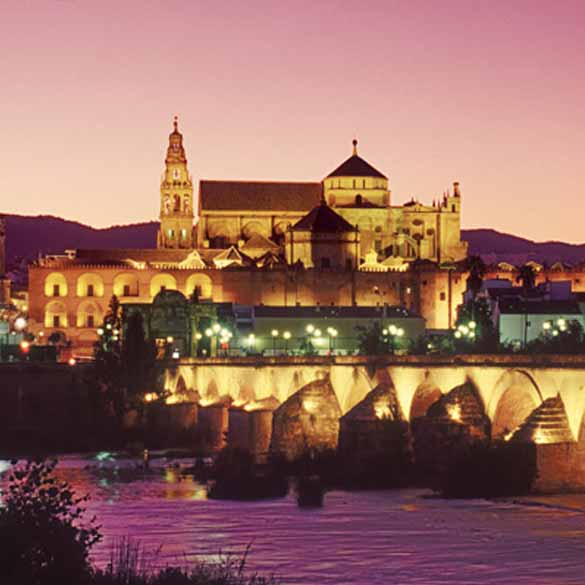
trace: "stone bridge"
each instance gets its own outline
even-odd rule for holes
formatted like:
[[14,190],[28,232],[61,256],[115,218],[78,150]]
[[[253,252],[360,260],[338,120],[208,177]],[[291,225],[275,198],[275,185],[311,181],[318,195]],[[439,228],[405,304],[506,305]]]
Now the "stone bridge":
[[517,428],[547,399],[560,396],[565,409],[569,427],[575,442],[581,437],[585,406],[585,356],[547,355],[467,355],[463,356],[385,356],[377,358],[359,357],[268,357],[220,358],[183,361],[167,372],[166,386],[170,391],[197,390],[204,404],[216,401],[226,395],[238,403],[251,403],[272,397],[283,403],[306,385],[317,380],[330,379],[342,415],[348,413],[382,382],[393,387],[404,418],[409,421],[425,415],[430,405],[443,396],[464,385],[475,390],[491,423],[492,437],[502,436]]

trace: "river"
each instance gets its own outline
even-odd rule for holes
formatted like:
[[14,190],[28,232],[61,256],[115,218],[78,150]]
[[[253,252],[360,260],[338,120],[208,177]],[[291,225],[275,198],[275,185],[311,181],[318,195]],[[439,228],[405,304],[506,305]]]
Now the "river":
[[554,585],[585,584],[585,496],[531,498],[520,503],[477,500],[457,501],[431,498],[426,491],[412,489],[381,492],[328,492],[322,509],[299,509],[294,498],[247,503],[207,500],[205,488],[180,470],[189,462],[181,460],[154,459],[149,472],[140,471],[137,461],[110,458],[103,453],[101,462],[94,457],[63,457],[59,463],[59,476],[73,484],[77,494],[91,493],[88,512],[96,515],[105,539],[94,549],[94,561],[102,566],[109,560],[112,544],[124,536],[138,540],[157,565],[176,564],[184,565],[194,558],[214,560],[220,551],[240,554],[251,544],[247,567],[253,571],[276,574],[284,584],[323,585],[465,584]]

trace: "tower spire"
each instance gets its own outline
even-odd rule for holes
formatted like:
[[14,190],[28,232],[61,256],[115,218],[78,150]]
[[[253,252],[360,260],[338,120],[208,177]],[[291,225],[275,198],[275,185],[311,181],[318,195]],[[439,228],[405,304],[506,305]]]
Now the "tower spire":
[[352,151],[353,156],[357,156],[358,152],[357,151],[358,140],[355,137],[352,141],[353,149],[352,148],[353,152]]

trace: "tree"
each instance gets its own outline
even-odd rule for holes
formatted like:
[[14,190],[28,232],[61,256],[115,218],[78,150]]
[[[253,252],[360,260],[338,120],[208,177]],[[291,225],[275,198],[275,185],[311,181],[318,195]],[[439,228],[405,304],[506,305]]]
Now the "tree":
[[519,268],[516,280],[517,283],[521,282],[523,287],[526,291],[531,290],[535,288],[536,280],[536,272],[533,266],[525,264]]
[[56,583],[82,584],[91,574],[89,559],[90,548],[102,538],[93,518],[86,524],[82,523],[85,509],[83,505],[89,497],[76,497],[67,482],[59,482],[54,476],[56,461],[29,462],[23,465],[16,467],[8,477],[8,486],[3,495],[3,505],[0,510],[0,582],[7,585],[42,585]]
[[455,347],[457,351],[492,352],[498,350],[498,338],[496,329],[493,322],[490,307],[486,299],[480,298],[481,299],[471,300],[459,307],[454,336]]
[[154,343],[145,339],[142,313],[134,312],[128,318],[122,346],[120,363],[121,371],[128,398],[133,402],[142,404],[143,396],[148,392],[152,392],[156,386],[156,347]]
[[121,344],[120,338],[121,332],[121,306],[115,294],[111,299],[102,326],[98,329],[99,339],[94,345],[95,371],[95,381],[102,408],[121,419],[125,412],[125,400],[122,379]]
[[467,281],[467,287],[471,292],[474,300],[481,289],[483,278],[486,274],[487,268],[480,255],[470,255],[465,262],[465,269],[470,272]]
[[374,321],[371,326],[367,327],[359,326],[355,328],[358,332],[358,343],[359,353],[363,355],[380,355],[388,352],[388,344],[384,339],[382,331],[382,327],[379,321]]

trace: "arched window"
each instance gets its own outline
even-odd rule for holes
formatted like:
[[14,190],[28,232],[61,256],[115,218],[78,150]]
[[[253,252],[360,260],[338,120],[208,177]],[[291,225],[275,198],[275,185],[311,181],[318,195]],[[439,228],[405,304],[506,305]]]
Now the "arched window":
[[181,199],[179,195],[175,193],[174,198],[174,211],[178,212],[181,208]]
[[357,194],[355,197],[355,203],[357,206],[361,206],[363,203],[363,198],[361,194]]

